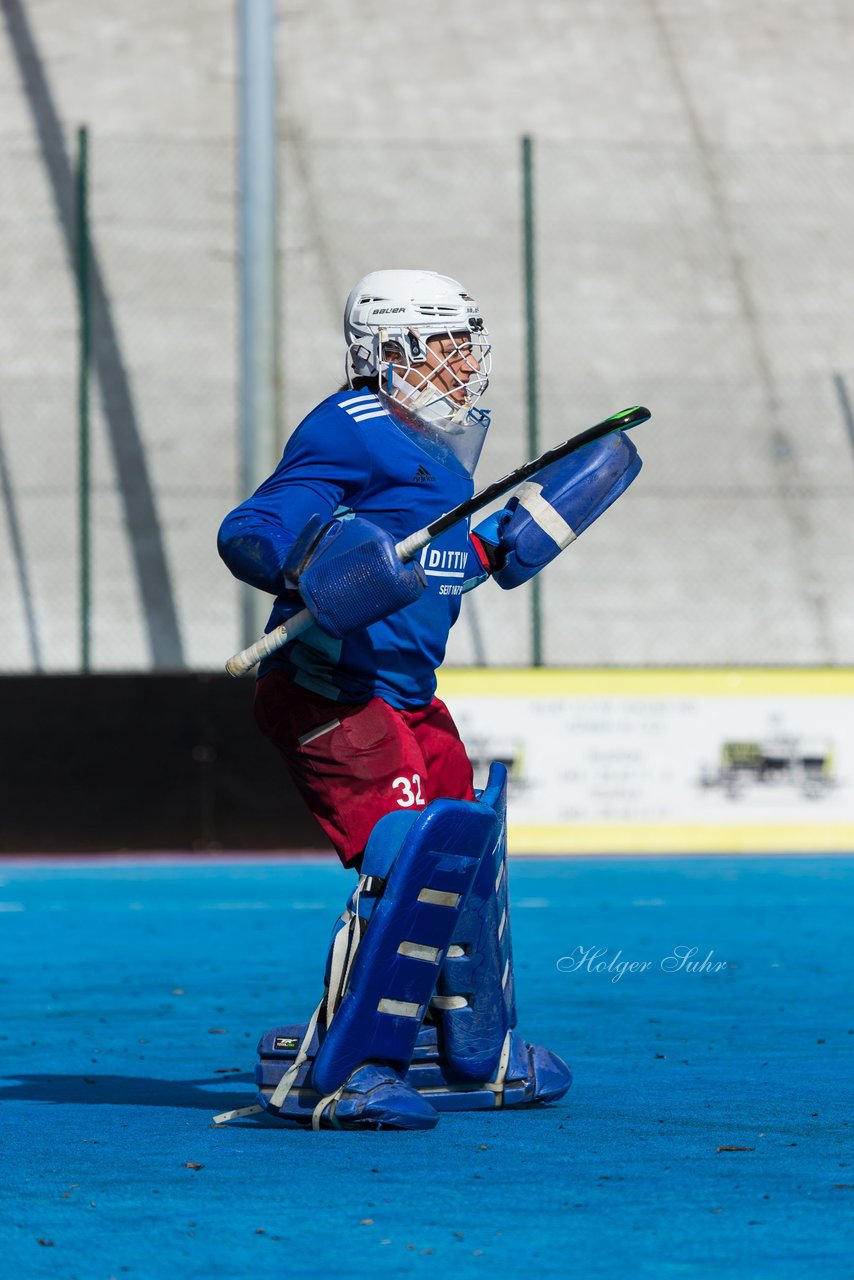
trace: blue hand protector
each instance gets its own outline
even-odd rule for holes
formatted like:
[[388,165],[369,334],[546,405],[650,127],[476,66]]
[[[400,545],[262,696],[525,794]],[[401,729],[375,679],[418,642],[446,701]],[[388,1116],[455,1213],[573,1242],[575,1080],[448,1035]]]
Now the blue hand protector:
[[310,519],[292,547],[283,567],[286,580],[296,585],[306,605],[320,626],[333,637],[340,638],[368,626],[417,600],[425,589],[426,579],[420,565],[415,562],[401,563],[396,554],[394,540],[386,531],[359,516],[342,522],[315,515]]
[[590,525],[623,493],[641,469],[641,461],[633,444],[622,432],[616,432],[580,449],[546,468],[520,487],[504,509],[492,514],[472,531],[485,547],[495,580],[502,589],[511,589],[532,578]]

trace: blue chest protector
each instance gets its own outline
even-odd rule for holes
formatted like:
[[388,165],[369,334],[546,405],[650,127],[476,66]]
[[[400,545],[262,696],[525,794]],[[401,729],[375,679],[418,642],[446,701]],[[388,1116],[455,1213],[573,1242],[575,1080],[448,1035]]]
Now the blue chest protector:
[[[236,576],[276,596],[267,631],[303,607],[299,596],[286,588],[284,569],[291,548],[311,516],[363,516],[398,541],[473,494],[473,480],[451,456],[443,462],[402,431],[372,392],[345,391],[331,396],[310,413],[290,439],[277,470],[256,492],[224,519],[219,538],[220,555]],[[458,615],[464,584],[479,573],[479,563],[465,522],[451,529],[422,551],[420,561],[428,587],[413,604],[343,639],[331,636],[316,625],[262,663],[261,674],[273,666],[284,667],[296,683],[332,700],[359,703],[379,695],[392,705],[404,708],[428,703],[435,692],[435,672],[443,660],[449,632]]]

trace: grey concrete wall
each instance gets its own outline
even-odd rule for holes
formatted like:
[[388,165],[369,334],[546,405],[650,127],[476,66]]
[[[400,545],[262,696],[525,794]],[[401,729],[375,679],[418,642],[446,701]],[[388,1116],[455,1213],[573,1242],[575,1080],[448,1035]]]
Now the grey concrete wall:
[[[357,276],[380,265],[426,265],[459,276],[481,299],[494,338],[493,431],[480,467],[484,481],[525,457],[519,135],[535,137],[542,442],[548,445],[631,403],[649,403],[655,418],[636,435],[646,466],[634,489],[543,578],[548,662],[854,662],[854,429],[845,419],[845,391],[854,401],[854,104],[848,82],[854,59],[854,8],[840,3],[664,3],[659,0],[498,0],[475,11],[439,0],[431,6],[280,2],[279,21],[283,322],[283,434],[340,378],[342,301]],[[238,642],[237,594],[215,557],[212,540],[220,515],[237,499],[235,459],[234,12],[228,3],[4,0],[0,56],[0,445],[7,502],[0,528],[1,665],[26,669],[34,649],[44,667],[70,669],[77,662],[75,508],[75,309],[55,187],[63,167],[41,97],[50,96],[67,158],[77,122],[92,128],[93,218],[113,355],[123,378],[95,382],[95,665],[108,668],[181,662],[215,667]],[[478,631],[490,662],[527,661],[526,590],[507,596],[488,584],[472,598],[451,642],[451,660],[472,661]]]

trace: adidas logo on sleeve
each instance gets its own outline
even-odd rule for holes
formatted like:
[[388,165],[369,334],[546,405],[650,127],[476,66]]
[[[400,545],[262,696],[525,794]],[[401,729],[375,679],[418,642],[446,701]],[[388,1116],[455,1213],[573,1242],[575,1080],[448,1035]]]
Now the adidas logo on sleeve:
[[425,483],[433,481],[435,478],[423,465],[419,465],[413,477],[414,482],[419,483]]

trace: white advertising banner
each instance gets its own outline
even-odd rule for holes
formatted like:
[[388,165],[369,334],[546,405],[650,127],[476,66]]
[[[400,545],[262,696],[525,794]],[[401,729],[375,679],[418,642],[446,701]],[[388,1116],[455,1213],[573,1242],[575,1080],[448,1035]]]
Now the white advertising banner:
[[482,785],[490,760],[502,760],[510,772],[510,850],[521,853],[668,852],[854,852],[854,670],[444,670],[438,695],[447,701],[476,767],[476,784]]

